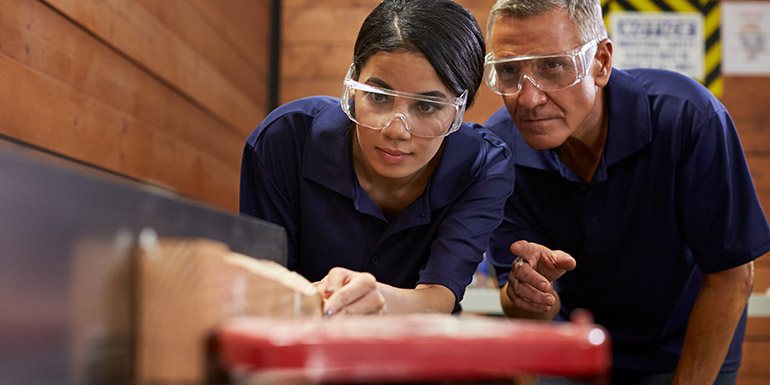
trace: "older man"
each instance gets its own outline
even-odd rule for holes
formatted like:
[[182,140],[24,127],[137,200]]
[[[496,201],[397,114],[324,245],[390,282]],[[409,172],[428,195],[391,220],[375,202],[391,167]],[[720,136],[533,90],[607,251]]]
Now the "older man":
[[603,23],[599,0],[500,0],[490,12],[485,80],[492,90],[502,95],[505,106],[486,121],[486,126],[503,138],[515,153],[515,192],[508,202],[504,221],[493,237],[489,253],[502,284],[501,301],[508,316],[561,320],[578,308],[590,309],[597,323],[606,327],[614,340],[613,384],[732,384],[740,361],[746,317],[745,310],[753,279],[753,260],[770,250],[770,229],[758,201],[735,128],[726,108],[700,84],[674,72],[646,69],[622,71],[611,68],[613,48]]

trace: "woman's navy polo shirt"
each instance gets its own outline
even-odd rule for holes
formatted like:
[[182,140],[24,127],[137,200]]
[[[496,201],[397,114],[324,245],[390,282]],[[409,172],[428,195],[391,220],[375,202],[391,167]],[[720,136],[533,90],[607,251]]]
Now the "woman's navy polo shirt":
[[351,122],[341,109],[339,99],[319,96],[295,101],[276,109],[248,137],[242,160],[240,199],[241,212],[281,225],[287,230],[289,267],[312,281],[320,280],[335,266],[371,273],[381,282],[402,288],[414,288],[418,284],[440,284],[452,290],[459,303],[487,246],[491,233],[501,222],[506,199],[513,192],[514,180],[510,151],[501,140],[480,126],[464,123],[460,129],[447,137],[441,161],[431,177],[424,193],[413,202],[392,223],[387,220],[359,184],[352,165],[350,128]]
[[[613,337],[614,367],[660,371],[674,371],[681,349],[689,314],[701,284],[701,272],[718,272],[746,263],[770,250],[770,230],[757,198],[735,127],[724,106],[701,85],[682,75],[658,70],[613,70],[605,95],[609,106],[608,136],[601,160],[590,184],[583,181],[561,161],[554,150],[536,151],[526,145],[504,108],[497,112],[484,125],[509,143],[515,157],[516,191],[507,204],[504,222],[492,237],[490,255],[502,285],[506,280],[513,258],[508,248],[512,241],[524,239],[569,252],[577,261],[576,269],[565,274],[554,283],[563,304],[558,319],[564,319],[576,308],[590,308],[597,323],[605,326]],[[746,323],[744,314],[722,370],[736,370],[740,362],[740,348]]]

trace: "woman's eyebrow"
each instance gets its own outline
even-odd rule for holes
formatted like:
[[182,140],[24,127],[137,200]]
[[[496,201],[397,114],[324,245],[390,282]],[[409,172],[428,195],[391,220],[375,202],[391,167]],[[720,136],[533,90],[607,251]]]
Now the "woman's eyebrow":
[[[379,78],[373,77],[365,81],[366,84],[374,85],[381,88],[392,90],[395,90],[388,83]],[[433,97],[437,97],[447,99],[447,95],[440,91],[427,91],[429,92],[424,92],[415,95],[419,95]]]

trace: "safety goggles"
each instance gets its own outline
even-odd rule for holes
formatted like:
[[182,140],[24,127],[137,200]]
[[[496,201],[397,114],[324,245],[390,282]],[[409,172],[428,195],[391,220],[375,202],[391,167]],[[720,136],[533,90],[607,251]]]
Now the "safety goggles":
[[399,118],[407,130],[413,136],[425,138],[437,138],[446,136],[459,129],[463,119],[467,101],[467,89],[457,98],[445,98],[404,92],[372,86],[368,84],[361,83],[351,78],[356,66],[352,64],[344,80],[341,101],[342,108],[349,118],[358,125],[377,130],[383,129]]
[[521,91],[523,80],[527,79],[541,91],[556,91],[573,86],[581,81],[586,75],[596,51],[598,40],[593,40],[579,47],[563,53],[544,55],[532,55],[495,59],[492,51],[485,56],[485,81],[492,91],[501,95],[514,95]]

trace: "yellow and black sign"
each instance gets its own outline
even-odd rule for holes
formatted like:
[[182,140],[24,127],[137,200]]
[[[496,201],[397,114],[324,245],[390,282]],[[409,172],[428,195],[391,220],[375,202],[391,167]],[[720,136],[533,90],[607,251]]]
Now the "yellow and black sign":
[[614,35],[609,22],[612,12],[661,12],[675,14],[688,14],[699,13],[703,15],[703,38],[705,50],[703,56],[704,60],[703,67],[703,78],[699,79],[715,96],[721,96],[723,89],[723,81],[721,73],[720,20],[720,10],[719,1],[715,0],[601,0],[604,18],[611,37]]

